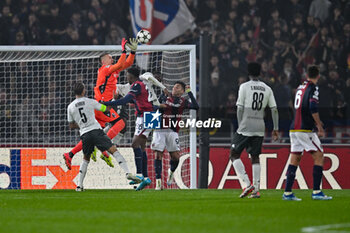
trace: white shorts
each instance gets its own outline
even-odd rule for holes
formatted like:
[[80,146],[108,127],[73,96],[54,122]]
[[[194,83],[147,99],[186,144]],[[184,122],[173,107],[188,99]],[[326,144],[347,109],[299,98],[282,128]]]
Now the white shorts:
[[291,152],[300,153],[302,153],[304,150],[308,152],[311,151],[319,151],[323,152],[323,147],[322,149],[321,143],[316,133],[314,132],[290,132],[290,134]]
[[179,137],[177,132],[172,131],[174,130],[168,129],[162,129],[160,130],[155,130],[153,133],[153,137],[151,147],[152,150],[160,151],[163,152],[166,148],[168,152],[171,152],[180,151]]
[[143,135],[146,136],[147,139],[150,133],[151,133],[152,129],[144,129],[143,118],[144,117],[137,117],[135,124],[135,131],[134,135],[139,136],[139,135]]

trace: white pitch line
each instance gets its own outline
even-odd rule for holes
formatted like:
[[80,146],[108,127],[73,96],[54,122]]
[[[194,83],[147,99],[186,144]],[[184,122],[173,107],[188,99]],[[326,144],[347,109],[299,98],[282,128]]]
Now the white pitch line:
[[[331,224],[327,225],[315,226],[305,227],[301,229],[301,232],[310,233],[316,232],[331,233],[350,233],[350,223],[343,223],[339,224]],[[347,228],[348,226],[349,230],[345,230],[339,231],[335,229],[343,228]]]

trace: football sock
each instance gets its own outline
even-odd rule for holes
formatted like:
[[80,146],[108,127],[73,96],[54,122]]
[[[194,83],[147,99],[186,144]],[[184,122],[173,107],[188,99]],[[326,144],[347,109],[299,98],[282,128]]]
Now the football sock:
[[297,166],[291,165],[291,163],[288,167],[287,172],[287,178],[286,183],[285,192],[290,192],[292,191],[292,187],[295,179],[296,174]]
[[242,163],[241,159],[235,159],[232,163],[238,177],[245,183],[246,187],[248,187],[252,184],[251,183],[247,174],[245,170],[244,164]]
[[255,191],[258,191],[260,187],[260,172],[261,168],[259,163],[254,163],[256,164],[252,164],[253,182],[253,186],[255,187]]
[[107,136],[111,139],[113,139],[125,126],[125,124],[123,120],[120,120],[114,124],[109,130],[107,134]]
[[69,157],[72,158],[74,157],[74,154],[71,152],[69,152]]
[[144,177],[148,177],[148,163],[146,151],[143,151],[142,154],[142,173]]
[[78,144],[71,150],[71,153],[74,155],[72,157],[77,153],[82,150],[82,141],[80,140]]
[[170,163],[170,169],[173,173],[175,171],[178,166],[179,162],[179,160],[172,160],[171,158]]
[[320,190],[320,186],[323,174],[323,168],[322,166],[314,165],[313,168],[313,190],[317,190],[316,191]]
[[142,172],[142,152],[141,148],[135,148],[133,149],[135,158],[136,172],[137,174],[141,174]]
[[88,161],[84,159],[83,158],[81,165],[80,164],[79,174],[78,185],[79,187],[83,187],[83,183],[87,170],[87,166],[88,168],[89,161]]
[[154,161],[154,165],[155,169],[156,179],[161,179],[162,169],[162,160],[156,159]]
[[127,165],[127,163],[125,159],[119,152],[120,151],[117,151],[113,153],[113,156],[119,164],[119,165],[124,171],[124,172],[128,174],[129,173],[130,173],[129,169]]

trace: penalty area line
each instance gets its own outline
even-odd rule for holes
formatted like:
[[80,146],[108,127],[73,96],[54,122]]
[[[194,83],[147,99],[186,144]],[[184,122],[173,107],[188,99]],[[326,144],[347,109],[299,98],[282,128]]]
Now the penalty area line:
[[[329,233],[350,233],[350,227],[350,223],[342,223],[338,224],[333,224],[316,226],[304,227],[301,230],[301,232],[308,233],[318,232]],[[342,228],[349,228],[349,229],[340,230],[340,231],[336,229],[340,229]]]

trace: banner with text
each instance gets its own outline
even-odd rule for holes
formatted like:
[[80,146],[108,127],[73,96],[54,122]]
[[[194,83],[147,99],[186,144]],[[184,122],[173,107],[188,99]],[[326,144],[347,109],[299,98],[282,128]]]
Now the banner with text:
[[[0,148],[0,189],[74,189],[76,186],[82,155],[80,152],[74,157],[71,170],[66,169],[62,155],[68,148]],[[261,189],[283,189],[285,184],[286,172],[290,158],[289,146],[279,146],[264,146],[263,152],[260,156],[261,172]],[[325,154],[324,175],[322,185],[324,189],[350,189],[350,148],[347,146],[324,146]],[[229,147],[212,147],[210,151],[209,174],[209,188],[214,189],[239,189],[243,187],[243,183],[237,176],[229,159]],[[115,161],[115,168],[109,168],[100,158],[95,162],[90,162],[84,185],[86,189],[132,189],[125,177],[125,175]],[[296,181],[293,188],[308,189],[312,189],[312,171],[313,161],[311,155],[307,153],[302,158],[301,164],[296,173]],[[189,164],[189,154],[184,154],[180,159],[179,166],[175,173],[176,188],[187,189],[189,185],[189,180],[186,174]],[[131,171],[135,171],[133,152],[131,148],[119,148],[120,151],[124,156],[127,161]],[[248,156],[244,151],[241,158],[246,167],[246,171],[251,179],[251,164]],[[148,166],[150,177],[155,182],[153,162],[153,157],[149,156]],[[164,169],[166,172],[169,165],[163,162]],[[153,185],[148,188],[155,188]],[[166,176],[167,172],[162,174]],[[162,180],[166,180],[165,176]]]

